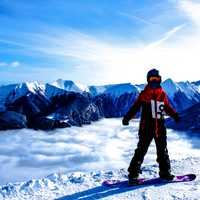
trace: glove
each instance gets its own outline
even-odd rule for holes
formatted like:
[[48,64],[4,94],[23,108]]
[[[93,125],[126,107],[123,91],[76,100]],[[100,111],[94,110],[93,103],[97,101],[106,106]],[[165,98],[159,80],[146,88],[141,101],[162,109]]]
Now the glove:
[[124,117],[122,121],[122,124],[125,126],[129,125],[129,120],[128,120]]
[[180,120],[180,117],[178,113],[176,113],[173,118],[174,118],[174,120],[177,124]]

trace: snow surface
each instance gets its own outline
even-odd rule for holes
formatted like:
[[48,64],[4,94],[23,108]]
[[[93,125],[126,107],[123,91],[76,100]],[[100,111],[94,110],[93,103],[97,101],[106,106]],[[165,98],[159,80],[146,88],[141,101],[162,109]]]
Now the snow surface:
[[108,88],[112,85],[105,85],[101,86],[89,86],[89,90],[91,94],[95,96],[96,95],[97,95],[101,94],[105,92],[107,88]]
[[[186,199],[194,200],[200,199],[200,139],[195,134],[189,135],[189,133],[168,130],[168,149],[171,160],[172,170],[174,174],[196,173],[197,177],[196,181],[185,183],[178,183],[162,185],[143,186],[139,186],[132,188],[121,189],[117,188],[107,188],[100,185],[106,179],[117,179],[124,180],[127,175],[126,169],[128,166],[138,140],[137,134],[138,126],[138,120],[134,120],[134,123],[127,127],[121,126],[121,119],[104,119],[90,125],[68,128],[47,132],[30,130],[26,129],[18,130],[1,131],[0,138],[0,163],[1,167],[0,174],[0,199],[57,199],[61,200],[76,199],[88,200],[95,199],[142,199],[155,200],[159,199],[163,200]],[[156,177],[158,172],[158,165],[155,161],[156,157],[155,143],[152,143],[146,156],[142,167],[143,173],[140,177]]]

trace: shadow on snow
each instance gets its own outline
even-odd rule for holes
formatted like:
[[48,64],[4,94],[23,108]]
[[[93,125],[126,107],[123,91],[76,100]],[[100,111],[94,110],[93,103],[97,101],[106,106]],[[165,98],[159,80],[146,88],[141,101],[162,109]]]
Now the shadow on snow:
[[[123,185],[115,185],[111,187],[105,186],[100,186],[90,189],[80,192],[69,195],[55,199],[56,200],[80,200],[78,199],[84,200],[88,200],[101,199],[106,197],[123,193],[135,190],[141,188],[149,187],[150,186],[149,184],[146,185],[130,186],[122,184]],[[156,184],[156,183],[151,185],[152,186],[160,187],[161,186],[166,184],[168,183],[164,183]]]

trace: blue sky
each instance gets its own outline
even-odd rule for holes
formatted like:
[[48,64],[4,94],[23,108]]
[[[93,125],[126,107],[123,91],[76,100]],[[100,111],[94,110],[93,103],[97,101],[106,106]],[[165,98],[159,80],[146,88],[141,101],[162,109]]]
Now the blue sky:
[[200,29],[200,2],[189,0],[165,0],[161,1],[153,0],[103,0],[99,1],[95,0],[33,0],[0,0],[0,69],[1,83],[6,83],[37,80],[43,82],[50,82],[60,78],[73,80],[85,84],[97,84],[120,83],[124,82],[141,83],[145,82],[146,71],[154,67],[159,69],[164,79],[170,77],[176,81],[185,80],[191,81],[200,79],[198,75],[199,55]]

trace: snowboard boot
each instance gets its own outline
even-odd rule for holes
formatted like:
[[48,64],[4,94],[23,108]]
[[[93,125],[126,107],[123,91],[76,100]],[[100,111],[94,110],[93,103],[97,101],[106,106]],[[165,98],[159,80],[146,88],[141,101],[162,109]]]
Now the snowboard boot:
[[139,174],[129,174],[128,177],[129,181],[128,179],[128,184],[131,185],[137,185],[138,184],[138,180]]
[[160,178],[165,180],[169,181],[173,180],[175,176],[169,172],[159,172],[159,174]]

